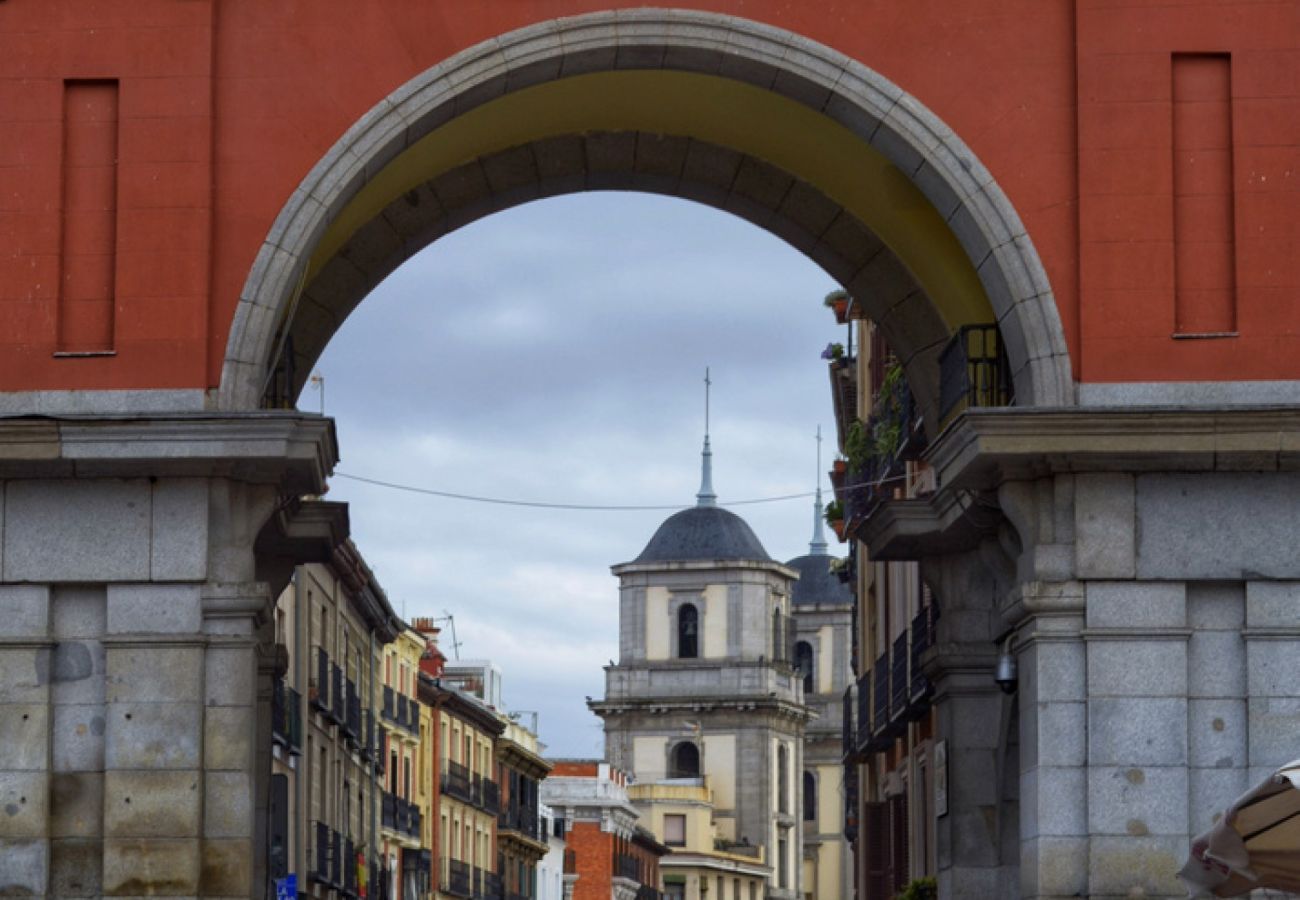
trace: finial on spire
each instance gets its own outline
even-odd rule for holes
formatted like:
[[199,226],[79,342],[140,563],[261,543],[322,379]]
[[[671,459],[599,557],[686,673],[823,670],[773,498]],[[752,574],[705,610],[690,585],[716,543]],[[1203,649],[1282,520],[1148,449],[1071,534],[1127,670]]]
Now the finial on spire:
[[822,438],[820,424],[816,431],[817,450],[817,483],[814,510],[814,522],[813,535],[810,544],[810,555],[828,555],[828,545],[825,539],[823,529],[823,510],[821,484],[821,452]]
[[702,478],[700,490],[697,494],[697,507],[716,506],[716,497],[712,485],[712,456],[709,438],[709,403],[711,382],[709,370],[706,366],[705,385],[705,431],[702,455]]

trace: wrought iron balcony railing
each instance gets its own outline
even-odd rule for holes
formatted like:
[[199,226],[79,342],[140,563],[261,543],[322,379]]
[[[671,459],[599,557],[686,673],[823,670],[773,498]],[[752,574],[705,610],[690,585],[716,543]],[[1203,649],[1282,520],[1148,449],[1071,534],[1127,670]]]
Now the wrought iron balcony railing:
[[996,324],[963,325],[953,336],[940,354],[940,418],[945,422],[956,412],[969,407],[987,407],[1010,406],[1014,401],[1014,393],[1005,346]]

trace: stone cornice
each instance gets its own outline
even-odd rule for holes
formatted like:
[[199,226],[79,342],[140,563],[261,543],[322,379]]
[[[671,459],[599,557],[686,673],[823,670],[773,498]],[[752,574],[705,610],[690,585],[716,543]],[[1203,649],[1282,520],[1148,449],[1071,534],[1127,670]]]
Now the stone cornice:
[[1300,407],[1266,407],[1170,408],[1005,408],[968,410],[937,438],[924,458],[936,469],[939,484],[947,488],[989,489],[1004,481],[1061,472],[1114,471],[1271,471],[1300,469]]
[[996,530],[1001,514],[988,494],[1003,483],[1078,472],[1258,472],[1300,470],[1300,407],[1258,406],[1199,408],[975,408],[960,414],[931,445],[923,458],[935,471],[938,490],[930,496],[883,502],[855,532],[876,559],[910,559],[968,549]]
[[277,484],[291,494],[322,494],[326,477],[338,459],[336,435],[332,419],[294,412],[267,411],[238,414],[171,414],[151,417],[73,416],[29,416],[0,418],[0,478],[45,477],[228,477],[243,481]]

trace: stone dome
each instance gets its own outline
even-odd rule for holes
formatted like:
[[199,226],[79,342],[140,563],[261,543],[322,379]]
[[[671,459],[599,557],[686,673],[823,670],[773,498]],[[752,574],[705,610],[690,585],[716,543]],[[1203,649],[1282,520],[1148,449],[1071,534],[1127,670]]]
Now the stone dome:
[[787,566],[799,572],[799,579],[793,585],[791,599],[794,606],[818,604],[852,605],[855,601],[849,586],[841,581],[835,574],[831,573],[829,567],[834,557],[823,553],[800,556],[787,562]]
[[664,521],[634,563],[716,560],[743,560],[767,562],[772,561],[749,525],[736,514],[716,506],[696,506],[677,512]]

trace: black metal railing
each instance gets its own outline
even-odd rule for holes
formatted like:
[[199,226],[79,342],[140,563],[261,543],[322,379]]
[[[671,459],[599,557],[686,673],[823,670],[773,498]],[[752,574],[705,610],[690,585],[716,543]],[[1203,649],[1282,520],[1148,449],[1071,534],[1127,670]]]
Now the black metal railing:
[[498,825],[499,829],[517,831],[532,839],[538,839],[540,832],[540,819],[538,807],[534,806],[516,805],[512,801],[500,813],[498,817]]
[[482,891],[481,895],[484,900],[504,900],[504,885],[500,874],[492,872],[484,872],[482,880]]
[[276,678],[273,682],[271,701],[272,733],[273,742],[288,747],[288,721],[286,687],[282,678]]
[[315,821],[313,825],[313,851],[310,858],[308,876],[309,880],[325,884],[330,884],[331,831],[326,823]]
[[890,717],[896,719],[906,713],[910,681],[909,658],[909,633],[905,629],[894,639],[891,658]]
[[409,731],[408,719],[410,702],[408,697],[404,694],[398,693],[396,696],[396,704],[395,723],[400,727]]
[[937,615],[937,608],[932,604],[921,607],[911,624],[911,645],[909,703],[913,708],[913,712],[918,715],[928,706],[927,702],[932,692],[932,686],[921,670],[921,656],[932,646],[934,638],[934,626]]
[[858,414],[858,399],[857,364],[854,356],[850,355],[829,361],[829,366],[833,411],[836,421],[840,447],[843,448],[847,430],[856,419]]
[[641,877],[641,868],[639,862],[635,857],[625,854],[615,854],[614,867],[615,874],[622,877],[639,882]]
[[342,838],[338,831],[330,829],[330,884],[339,889],[343,883],[343,869]]
[[889,722],[889,703],[890,695],[889,686],[890,666],[889,653],[885,652],[876,659],[873,669],[873,679],[872,732],[873,736],[881,735],[887,730]]
[[352,739],[354,746],[358,744],[362,733],[361,699],[354,682],[346,678],[344,691],[345,697],[345,713],[342,724],[345,735]]
[[442,892],[461,897],[471,897],[471,873],[470,866],[466,863],[455,859],[447,861],[447,871],[442,886]]
[[345,677],[343,669],[338,664],[331,664],[331,708],[329,712],[333,721],[341,726],[346,722],[347,702],[345,690]]
[[872,735],[872,718],[871,713],[872,705],[871,672],[865,672],[857,679],[856,688],[856,749],[861,750],[869,743]]
[[350,897],[357,897],[359,888],[355,846],[350,838],[342,840],[342,870],[341,889],[344,894]]
[[467,803],[474,803],[474,796],[469,769],[464,765],[447,759],[444,765],[441,782],[441,786],[443,793]]
[[330,706],[330,662],[329,657],[324,648],[316,647],[312,649],[314,657],[309,687],[309,701],[313,709],[323,713],[328,713]]
[[385,685],[382,689],[382,716],[389,721],[393,721],[395,717],[395,691],[391,686]]
[[301,694],[292,687],[286,687],[287,735],[289,752],[294,755],[301,755],[303,742],[302,705]]
[[648,885],[640,885],[635,896],[636,900],[660,900],[664,895],[654,888]]
[[1005,347],[995,323],[961,326],[940,354],[940,418],[946,421],[952,413],[963,408],[1008,406],[1014,402],[1014,394]]

